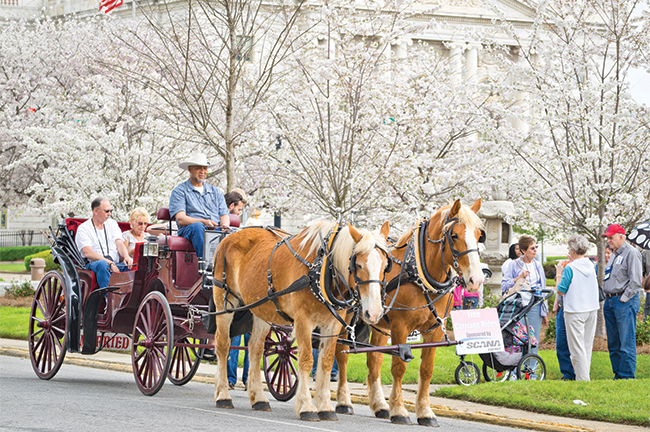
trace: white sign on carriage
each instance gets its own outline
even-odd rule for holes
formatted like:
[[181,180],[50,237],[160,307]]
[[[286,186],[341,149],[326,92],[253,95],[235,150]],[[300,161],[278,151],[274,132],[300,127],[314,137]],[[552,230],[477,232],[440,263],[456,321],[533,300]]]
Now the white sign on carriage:
[[456,346],[456,351],[458,355],[474,354],[503,351],[504,345],[497,311],[494,307],[487,309],[477,309],[452,311],[451,316],[454,332],[455,340],[460,341],[464,342]]

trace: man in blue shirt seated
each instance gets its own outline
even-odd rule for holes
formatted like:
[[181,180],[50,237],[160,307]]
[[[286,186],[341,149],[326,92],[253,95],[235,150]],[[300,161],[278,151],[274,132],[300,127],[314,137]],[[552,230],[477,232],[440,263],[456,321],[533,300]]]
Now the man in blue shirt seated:
[[230,223],[228,208],[222,192],[214,186],[205,182],[209,165],[205,154],[198,153],[193,155],[190,159],[179,164],[180,168],[189,171],[189,179],[179,185],[173,190],[170,198],[169,209],[171,217],[175,219],[179,227],[178,234],[191,241],[200,261],[203,257],[203,234],[206,228],[211,228],[219,226],[228,227]]

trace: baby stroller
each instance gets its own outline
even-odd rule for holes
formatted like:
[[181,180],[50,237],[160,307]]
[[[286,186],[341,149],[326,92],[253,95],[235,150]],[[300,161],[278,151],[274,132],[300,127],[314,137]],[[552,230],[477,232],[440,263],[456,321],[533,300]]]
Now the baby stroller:
[[522,290],[511,295],[502,300],[497,306],[504,343],[505,351],[479,354],[483,362],[483,375],[486,381],[504,381],[514,377],[521,380],[544,380],[546,373],[546,367],[544,361],[536,354],[530,352],[533,347],[537,346],[539,335],[535,335],[533,329],[529,324],[527,315],[530,310],[552,295],[553,290],[540,290],[534,291]]

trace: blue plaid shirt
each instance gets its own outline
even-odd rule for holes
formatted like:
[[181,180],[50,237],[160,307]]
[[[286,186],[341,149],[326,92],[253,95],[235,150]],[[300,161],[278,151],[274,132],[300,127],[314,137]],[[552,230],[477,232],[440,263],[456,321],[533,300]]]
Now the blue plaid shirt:
[[188,180],[178,185],[172,192],[170,197],[169,208],[171,217],[174,218],[177,213],[183,211],[190,217],[201,219],[209,219],[218,223],[221,216],[229,214],[225,199],[223,194],[219,189],[214,186],[204,182],[203,185],[203,195],[194,187],[188,178]]

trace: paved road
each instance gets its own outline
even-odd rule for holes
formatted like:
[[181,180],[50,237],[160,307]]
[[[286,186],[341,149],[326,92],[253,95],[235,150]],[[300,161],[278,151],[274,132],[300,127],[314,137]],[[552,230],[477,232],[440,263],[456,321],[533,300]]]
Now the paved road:
[[[409,427],[394,425],[373,416],[367,406],[355,405],[355,416],[342,416],[338,422],[302,422],[297,419],[291,402],[282,403],[271,399],[272,412],[252,412],[247,395],[243,390],[237,389],[231,392],[235,406],[234,410],[217,410],[213,403],[213,385],[192,382],[180,388],[166,383],[160,392],[152,397],[143,396],[137,388],[132,375],[108,370],[87,368],[64,364],[56,377],[49,381],[42,381],[34,374],[28,359],[0,355],[0,431],[86,431],[93,430],[125,432],[134,430],[145,431],[247,431],[281,432],[292,431],[325,431],[358,432],[372,428],[372,432],[420,430],[420,426]],[[515,429],[439,417],[440,431],[514,431]]]

